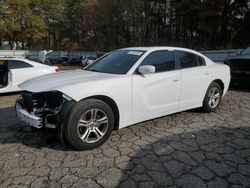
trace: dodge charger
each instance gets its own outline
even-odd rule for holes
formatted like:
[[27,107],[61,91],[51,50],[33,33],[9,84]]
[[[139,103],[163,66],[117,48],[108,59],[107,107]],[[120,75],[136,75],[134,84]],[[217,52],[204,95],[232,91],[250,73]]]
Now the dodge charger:
[[22,83],[19,87],[25,91],[16,102],[16,112],[18,117],[33,129],[55,129],[63,140],[70,144],[77,149],[82,150],[91,149],[102,145],[109,137],[112,131],[134,124],[148,120],[191,109],[200,108],[206,112],[214,112],[218,107],[222,98],[227,92],[230,80],[230,70],[228,66],[223,64],[217,64],[198,52],[188,49],[172,47],[137,47],[116,50],[106,54],[82,70],[77,70],[42,76]]

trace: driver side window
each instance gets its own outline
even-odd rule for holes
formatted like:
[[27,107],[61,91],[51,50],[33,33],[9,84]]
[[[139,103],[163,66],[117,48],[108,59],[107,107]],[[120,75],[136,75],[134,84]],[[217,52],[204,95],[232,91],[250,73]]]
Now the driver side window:
[[168,71],[173,70],[175,70],[175,60],[173,52],[172,52],[165,50],[159,50],[161,51],[156,51],[151,53],[144,59],[142,64],[140,65],[151,65],[155,67],[156,71],[155,71],[156,73]]

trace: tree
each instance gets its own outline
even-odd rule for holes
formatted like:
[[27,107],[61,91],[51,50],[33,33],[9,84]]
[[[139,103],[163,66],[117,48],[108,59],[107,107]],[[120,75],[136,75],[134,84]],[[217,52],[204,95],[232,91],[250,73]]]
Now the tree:
[[7,40],[10,44],[17,43],[21,43],[23,48],[32,48],[45,47],[54,49],[77,50],[107,51],[123,47],[134,46],[169,45],[187,47],[199,50],[202,49],[218,49],[239,47],[242,48],[249,44],[250,40],[248,36],[250,31],[250,0],[222,0],[220,1],[212,0],[106,0],[15,0],[0,0],[1,5],[0,10],[0,45]]
[[60,41],[62,40],[63,36],[60,36],[64,34],[67,27],[68,26],[64,24],[66,19],[65,13],[67,13],[65,0],[31,0],[30,8],[34,13],[35,14],[40,16],[45,22],[47,26],[47,30],[46,35],[47,35],[47,39],[46,44],[47,42],[47,48],[56,49],[58,50],[60,45]]
[[43,19],[37,15],[34,15],[30,9],[30,5],[31,1],[29,0],[25,0],[21,1],[17,0],[6,0],[2,2],[1,15],[3,15],[0,22],[2,32],[2,37],[9,42],[9,43],[11,47],[15,44],[14,43],[18,44],[17,46],[21,45],[19,44],[20,42],[23,47],[25,46],[29,47],[40,42],[43,42],[46,36],[46,25]]

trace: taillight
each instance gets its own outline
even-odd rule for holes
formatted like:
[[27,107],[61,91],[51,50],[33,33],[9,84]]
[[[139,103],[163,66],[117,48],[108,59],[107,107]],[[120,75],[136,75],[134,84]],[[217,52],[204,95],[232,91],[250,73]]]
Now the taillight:
[[55,72],[60,72],[61,71],[59,67],[56,67]]

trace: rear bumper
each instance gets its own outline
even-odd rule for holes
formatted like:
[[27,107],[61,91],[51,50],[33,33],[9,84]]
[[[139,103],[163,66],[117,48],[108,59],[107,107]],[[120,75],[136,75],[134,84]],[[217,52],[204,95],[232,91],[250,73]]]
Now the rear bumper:
[[36,116],[32,114],[31,114],[24,109],[19,102],[16,102],[16,106],[15,107],[16,111],[16,115],[26,124],[28,125],[39,129],[43,127],[43,122],[42,118]]

